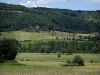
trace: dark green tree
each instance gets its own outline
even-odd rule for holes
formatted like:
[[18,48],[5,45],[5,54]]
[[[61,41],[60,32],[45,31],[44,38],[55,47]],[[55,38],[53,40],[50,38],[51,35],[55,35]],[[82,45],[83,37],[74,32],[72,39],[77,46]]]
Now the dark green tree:
[[0,40],[0,58],[4,59],[5,60],[14,60],[15,59],[18,52],[18,48],[19,44],[17,40],[13,39],[3,39],[5,40]]
[[75,56],[74,57],[72,61],[74,63],[79,65],[80,66],[84,66],[85,64],[84,65],[84,60],[81,56],[77,55]]

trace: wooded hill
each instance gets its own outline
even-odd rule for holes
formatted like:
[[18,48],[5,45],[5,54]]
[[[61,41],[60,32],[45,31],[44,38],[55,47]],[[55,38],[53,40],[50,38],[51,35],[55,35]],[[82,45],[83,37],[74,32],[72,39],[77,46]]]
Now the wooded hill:
[[74,10],[76,11],[67,9],[47,8],[40,7],[34,8],[28,8],[24,6],[20,5],[15,5],[3,3],[0,3],[0,31],[4,31],[17,30],[23,30],[23,29],[27,31],[35,30],[36,26],[36,25],[40,26],[40,30],[52,30],[68,32],[81,33],[85,33],[100,32],[100,10],[94,11],[88,11]]

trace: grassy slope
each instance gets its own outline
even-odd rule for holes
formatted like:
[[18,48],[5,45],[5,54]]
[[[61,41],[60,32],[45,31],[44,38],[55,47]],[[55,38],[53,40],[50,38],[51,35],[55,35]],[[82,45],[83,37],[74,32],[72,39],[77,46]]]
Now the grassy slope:
[[[56,40],[56,37],[60,38],[58,39],[69,38],[73,38],[73,33],[62,32],[56,31],[55,30],[56,34],[55,36],[52,36],[52,30],[51,32],[41,31],[40,32],[40,33],[35,32],[31,32],[17,31],[13,31],[11,32],[2,32],[2,35],[0,35],[0,39],[3,38],[11,38],[15,39],[19,41],[23,41],[25,42],[21,42],[21,44],[25,44],[28,45],[30,43],[34,44],[35,43],[40,42],[38,41],[43,41]],[[79,38],[79,35],[86,36],[90,36],[88,35],[95,36],[92,34],[75,34],[75,38]],[[25,40],[33,40],[31,41],[24,41]]]
[[[60,39],[63,38],[61,39],[69,37],[69,34],[71,39],[73,36],[73,35],[74,34],[70,33],[55,31],[56,33],[56,35],[54,36],[52,36],[52,32],[48,32],[42,31],[40,33],[34,32],[27,32],[17,31],[13,31],[11,32],[2,32],[3,35],[0,35],[0,38],[4,37],[7,38],[14,38],[20,41],[27,40],[34,40],[32,41],[39,40],[52,40],[57,38],[55,37],[59,37]],[[76,38],[78,38],[78,35],[87,36],[91,35],[89,34],[75,34]]]

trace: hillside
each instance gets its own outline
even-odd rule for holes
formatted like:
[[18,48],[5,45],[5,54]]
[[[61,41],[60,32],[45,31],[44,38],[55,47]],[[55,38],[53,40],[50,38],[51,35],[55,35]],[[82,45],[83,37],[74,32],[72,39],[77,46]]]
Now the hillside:
[[100,32],[100,10],[94,11],[83,11],[79,10],[75,11],[67,9],[61,9],[45,8],[40,7],[34,8],[29,8],[19,5],[5,4],[7,3],[0,3],[0,31],[7,31],[20,30],[31,31],[36,29],[36,25],[40,26],[40,30],[52,30],[68,32],[81,33],[85,33]]

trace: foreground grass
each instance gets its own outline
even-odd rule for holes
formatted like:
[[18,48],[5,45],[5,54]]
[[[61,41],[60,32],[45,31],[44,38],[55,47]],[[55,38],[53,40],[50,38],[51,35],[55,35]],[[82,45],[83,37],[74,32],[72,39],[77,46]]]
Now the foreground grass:
[[93,68],[79,67],[56,67],[50,66],[52,67],[48,66],[50,67],[44,66],[34,66],[36,65],[32,66],[25,66],[21,65],[23,66],[19,65],[20,66],[16,65],[12,65],[5,64],[1,65],[0,66],[0,75],[99,75],[100,73],[100,68]]
[[[16,58],[16,59],[18,63],[8,63],[0,64],[0,75],[99,75],[100,73],[100,54],[80,54],[76,53],[78,54],[68,55],[62,55],[62,57],[58,59],[56,54],[49,54],[33,53],[19,53]],[[72,66],[66,67],[62,66],[62,64],[65,64],[66,60],[72,60],[73,56],[75,56],[76,55],[80,55],[84,58],[85,62],[85,66],[81,67],[76,67],[78,66],[70,67]],[[90,60],[97,61],[93,63],[90,63]]]

